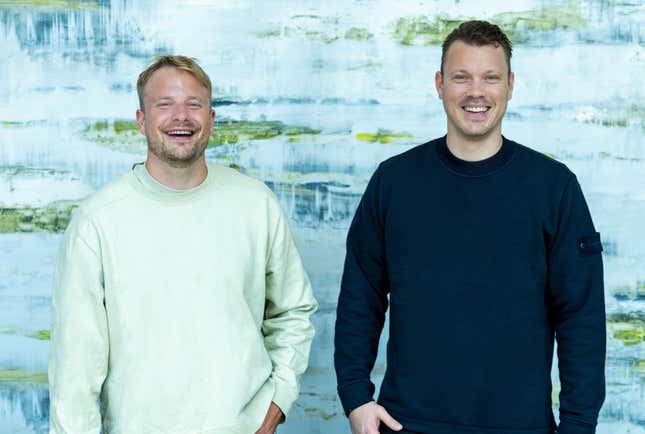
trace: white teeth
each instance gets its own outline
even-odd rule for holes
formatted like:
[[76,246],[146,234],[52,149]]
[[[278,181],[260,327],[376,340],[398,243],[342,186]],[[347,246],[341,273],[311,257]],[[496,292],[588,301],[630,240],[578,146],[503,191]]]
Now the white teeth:
[[480,112],[484,112],[488,110],[488,108],[486,107],[465,107],[465,110],[471,112],[479,113]]
[[189,136],[187,135],[192,135],[192,132],[188,131],[170,131],[166,134],[173,135],[184,135]]

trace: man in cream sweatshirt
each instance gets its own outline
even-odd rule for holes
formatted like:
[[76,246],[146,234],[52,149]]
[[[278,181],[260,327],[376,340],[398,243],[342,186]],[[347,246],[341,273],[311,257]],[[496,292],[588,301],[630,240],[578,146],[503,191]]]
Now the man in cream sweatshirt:
[[52,341],[49,370],[51,406],[50,433],[141,434],[145,433],[192,434],[272,434],[297,398],[299,378],[305,369],[314,332],[309,317],[318,307],[280,205],[266,185],[225,167],[206,163],[204,153],[212,130],[215,113],[211,107],[211,81],[195,61],[183,56],[163,56],[141,73],[137,85],[140,107],[135,116],[148,144],[147,162],[134,165],[132,170],[85,200],[77,210],[59,252],[52,297]]

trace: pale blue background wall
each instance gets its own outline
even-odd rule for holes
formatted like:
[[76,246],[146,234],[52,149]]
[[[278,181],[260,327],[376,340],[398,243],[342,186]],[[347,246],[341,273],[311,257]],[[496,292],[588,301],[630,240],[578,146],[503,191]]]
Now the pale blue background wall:
[[[380,160],[444,133],[445,118],[431,80],[440,60],[439,42],[453,20],[478,16],[501,24],[515,40],[516,90],[504,123],[505,135],[561,160],[577,173],[604,241],[608,319],[607,399],[601,415],[600,434],[645,433],[645,143],[644,33],[645,9],[641,1],[617,0],[487,2],[431,0],[190,0],[0,1],[0,433],[38,433],[46,431],[48,412],[46,373],[48,346],[50,283],[56,250],[73,204],[145,157],[144,141],[132,128],[136,102],[135,77],[156,53],[182,53],[198,58],[214,81],[218,119],[216,144],[207,151],[208,159],[235,165],[270,184],[280,198],[291,223],[321,306],[314,319],[318,330],[300,400],[280,434],[349,432],[335,393],[335,380],[331,366],[334,313],[348,223],[369,176]],[[385,370],[381,356],[373,373],[378,381]]]

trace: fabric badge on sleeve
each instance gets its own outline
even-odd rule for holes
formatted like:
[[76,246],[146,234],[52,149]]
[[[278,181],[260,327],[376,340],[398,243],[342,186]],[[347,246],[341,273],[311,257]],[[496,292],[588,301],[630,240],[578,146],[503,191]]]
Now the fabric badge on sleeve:
[[603,249],[600,237],[600,233],[596,232],[593,235],[581,238],[578,239],[578,249],[581,255],[586,256],[601,253]]

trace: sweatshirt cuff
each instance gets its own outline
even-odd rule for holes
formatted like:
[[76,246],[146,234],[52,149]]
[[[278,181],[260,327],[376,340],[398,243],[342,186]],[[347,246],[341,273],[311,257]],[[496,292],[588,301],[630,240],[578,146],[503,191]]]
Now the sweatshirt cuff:
[[584,423],[582,423],[566,420],[561,420],[560,425],[559,423],[557,434],[595,434],[596,430],[596,426]]
[[274,392],[272,400],[281,410],[286,418],[292,406],[296,400],[298,392],[291,387],[279,381],[274,380]]
[[338,389],[339,396],[346,416],[348,416],[351,411],[360,406],[373,400],[374,386],[369,380],[360,380],[362,381],[353,382],[345,386],[339,386]]

